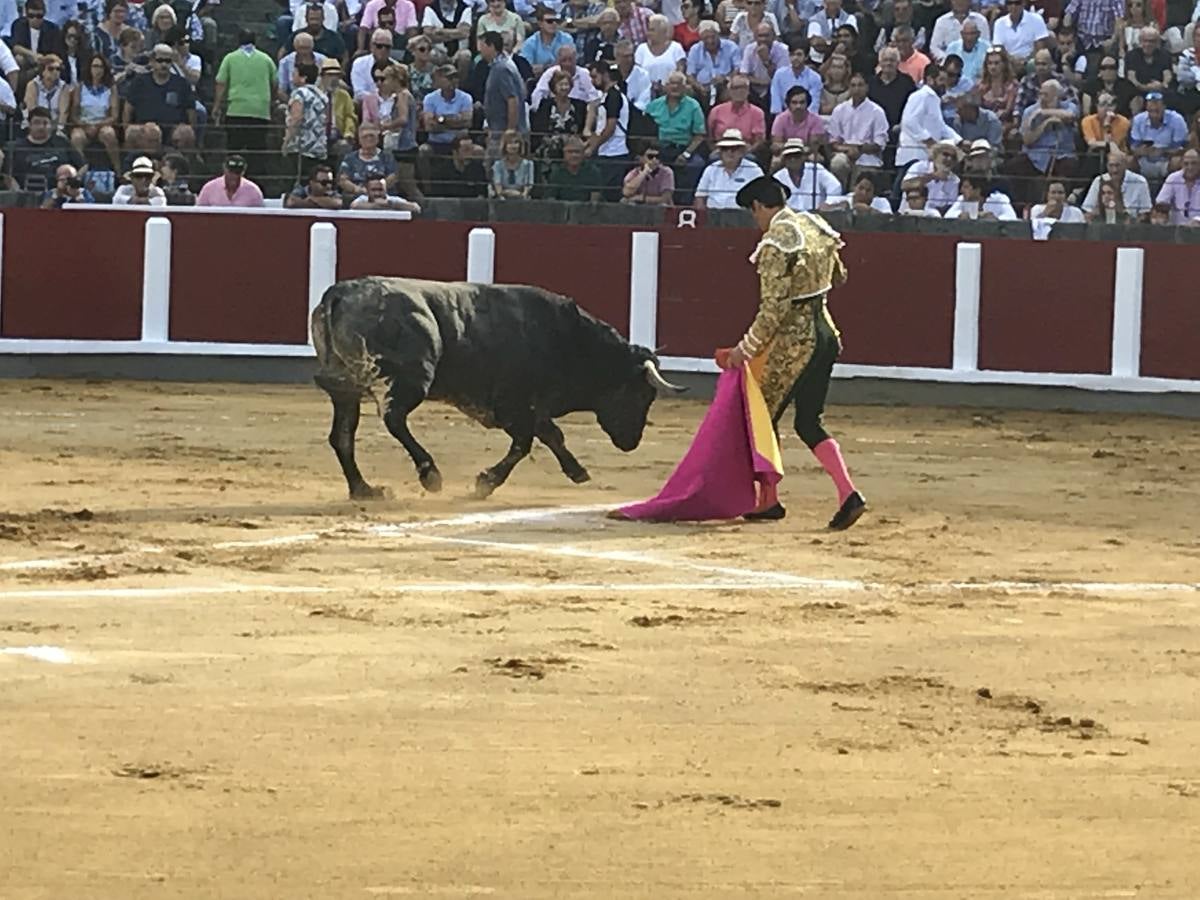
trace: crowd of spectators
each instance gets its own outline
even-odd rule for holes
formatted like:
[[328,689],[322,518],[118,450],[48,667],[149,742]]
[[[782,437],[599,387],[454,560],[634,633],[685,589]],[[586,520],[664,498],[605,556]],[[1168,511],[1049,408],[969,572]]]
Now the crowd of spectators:
[[1200,223],[1200,1],[1171,0],[849,0],[572,0],[282,0],[271,35],[259,35],[244,21],[234,47],[223,53],[211,15],[217,0],[185,0],[157,5],[136,0],[0,0],[0,123],[8,148],[3,170],[9,187],[43,191],[46,206],[109,200],[114,203],[262,205],[265,193],[288,207],[419,210],[426,197],[481,197],[731,208],[739,186],[765,172],[784,184],[795,209],[1000,220],[1031,218],[1037,230],[1057,221]]

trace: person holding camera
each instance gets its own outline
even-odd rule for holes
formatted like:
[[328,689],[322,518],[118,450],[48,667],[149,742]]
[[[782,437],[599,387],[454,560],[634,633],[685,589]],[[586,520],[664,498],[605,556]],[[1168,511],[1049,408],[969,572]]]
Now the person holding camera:
[[56,179],[55,188],[44,193],[40,208],[47,209],[58,209],[67,204],[96,204],[95,198],[85,186],[83,179],[79,177],[78,170],[72,164],[62,164],[56,171]]

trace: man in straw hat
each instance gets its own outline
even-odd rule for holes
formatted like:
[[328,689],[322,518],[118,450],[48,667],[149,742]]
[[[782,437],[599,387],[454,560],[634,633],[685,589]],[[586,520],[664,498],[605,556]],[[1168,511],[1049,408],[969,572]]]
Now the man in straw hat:
[[796,211],[811,211],[821,209],[829,198],[840,195],[842,190],[841,182],[822,164],[813,159],[813,150],[801,139],[793,138],[786,141],[781,152],[782,165],[773,176],[788,192],[787,206]]
[[358,125],[358,119],[353,99],[344,86],[343,77],[343,69],[336,59],[326,59],[320,66],[319,86],[330,99],[327,126],[327,140],[330,157],[341,157],[349,148],[350,142],[354,140]]
[[129,183],[119,186],[112,198],[112,205],[138,205],[159,207],[168,205],[164,190],[156,185],[157,174],[154,164],[147,156],[137,157],[130,170],[124,176]]
[[731,128],[724,131],[716,146],[720,158],[707,166],[701,177],[695,193],[695,205],[697,209],[737,209],[736,197],[743,186],[763,175],[759,165],[745,158],[748,146],[740,130]]
[[[838,444],[822,427],[822,415],[833,367],[841,350],[840,335],[828,311],[825,298],[831,288],[846,281],[846,270],[838,252],[843,243],[839,235],[822,219],[810,213],[798,213],[786,208],[787,190],[774,178],[758,177],[739,189],[736,204],[750,211],[764,235],[749,260],[757,266],[760,282],[760,308],[745,335],[735,347],[716,351],[717,364],[726,369],[748,364],[760,385],[764,400],[776,427],[786,407],[795,402],[794,428],[833,480],[838,492],[839,508],[828,526],[840,531],[853,525],[866,509],[865,500],[853,485]],[[763,484],[757,509],[746,517],[755,520],[777,520],[786,515],[773,484]]]
[[[913,163],[905,172],[902,182],[902,190],[906,191],[912,188],[923,186],[927,188],[929,205],[941,214],[945,212],[958,197],[959,187],[959,178],[954,170],[962,155],[956,142],[948,140],[935,142],[928,150],[928,158]],[[906,211],[903,201],[899,211]]]

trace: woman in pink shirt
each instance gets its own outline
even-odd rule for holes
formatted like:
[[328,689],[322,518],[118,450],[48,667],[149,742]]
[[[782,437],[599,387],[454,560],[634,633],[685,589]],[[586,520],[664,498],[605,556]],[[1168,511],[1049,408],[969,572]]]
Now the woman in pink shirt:
[[212,179],[203,186],[196,198],[196,206],[260,208],[264,206],[263,194],[255,183],[243,177],[246,167],[246,161],[242,156],[234,154],[228,157],[225,162],[223,175]]

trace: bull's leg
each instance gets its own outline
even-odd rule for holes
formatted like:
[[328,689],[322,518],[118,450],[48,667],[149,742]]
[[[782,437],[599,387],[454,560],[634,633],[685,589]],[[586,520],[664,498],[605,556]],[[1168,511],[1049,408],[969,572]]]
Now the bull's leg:
[[360,407],[361,397],[356,394],[330,394],[334,410],[333,422],[329,436],[329,443],[334,450],[348,484],[350,496],[354,499],[373,499],[382,497],[385,492],[381,489],[373,487],[365,481],[356,463],[355,456],[355,436],[360,418]]
[[407,417],[423,398],[419,398],[414,401],[412,397],[406,397],[394,390],[388,395],[388,406],[383,418],[385,425],[389,431],[401,444],[413,459],[422,488],[434,494],[442,489],[442,477],[433,459],[426,449],[414,438],[408,426]]
[[565,438],[562,432],[554,422],[548,419],[540,422],[536,425],[535,435],[555,456],[564,474],[572,481],[577,484],[584,483],[590,480],[590,474],[579,462],[565,445]]
[[512,440],[509,450],[499,462],[479,474],[476,481],[475,496],[479,499],[485,499],[506,481],[515,466],[530,453],[534,436],[532,421],[510,426],[504,429]]

